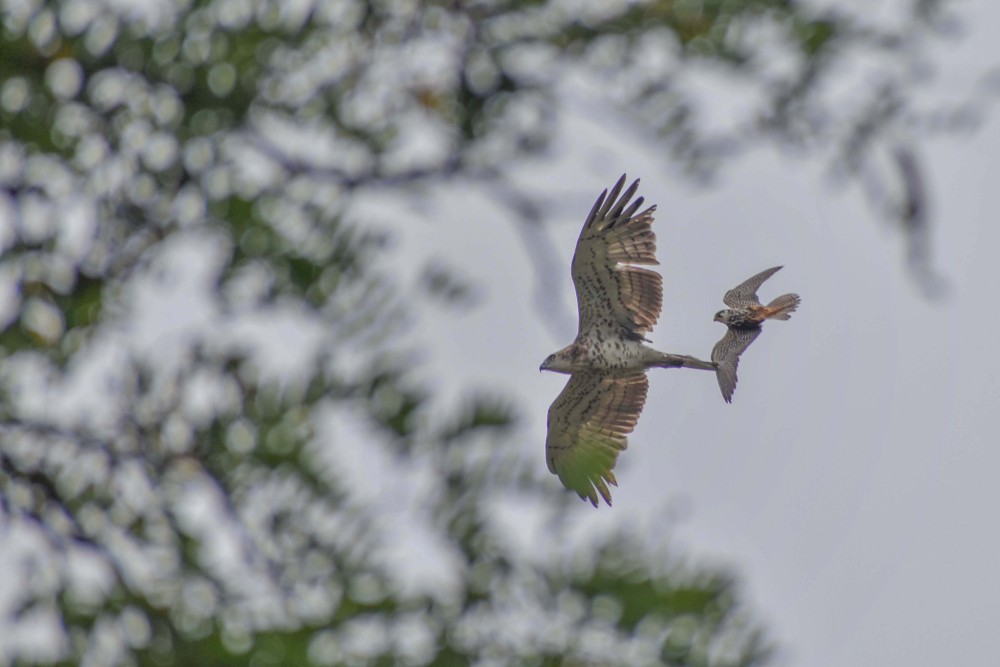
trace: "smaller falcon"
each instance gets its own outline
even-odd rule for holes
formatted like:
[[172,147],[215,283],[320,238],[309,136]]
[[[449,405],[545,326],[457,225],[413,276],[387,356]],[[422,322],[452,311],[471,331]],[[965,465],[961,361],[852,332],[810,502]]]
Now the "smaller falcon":
[[727,403],[731,402],[737,381],[737,368],[740,356],[760,334],[763,321],[767,319],[788,320],[792,312],[796,310],[801,301],[797,294],[785,294],[774,299],[766,306],[760,303],[756,293],[761,284],[783,267],[777,266],[758,273],[726,293],[722,301],[730,308],[717,312],[713,320],[726,324],[728,328],[726,333],[713,349],[711,359],[717,365],[716,372],[719,385],[724,399]]

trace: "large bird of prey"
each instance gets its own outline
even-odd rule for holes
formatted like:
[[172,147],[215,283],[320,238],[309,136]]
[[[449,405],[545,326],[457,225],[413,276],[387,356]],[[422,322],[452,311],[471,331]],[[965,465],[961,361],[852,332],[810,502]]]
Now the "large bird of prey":
[[546,358],[539,368],[571,375],[568,383],[549,409],[546,457],[549,469],[566,486],[597,507],[599,494],[609,506],[612,500],[607,484],[618,485],[612,472],[619,453],[627,447],[627,435],[633,431],[646,400],[648,385],[646,369],[684,367],[715,371],[715,364],[688,356],[663,353],[643,344],[659,316],[662,303],[662,278],[658,273],[635,265],[657,265],[655,236],[651,229],[655,205],[639,212],[643,202],[642,196],[630,203],[638,188],[638,179],[622,194],[626,178],[624,174],[610,192],[603,191],[584,223],[572,262],[571,273],[577,295],[579,322],[578,334],[573,343]]
[[724,400],[731,403],[737,380],[737,369],[740,356],[760,334],[763,321],[767,319],[788,320],[802,300],[797,294],[790,293],[779,296],[765,306],[760,303],[756,293],[762,283],[783,267],[777,266],[758,273],[726,293],[722,301],[731,308],[717,312],[713,320],[727,324],[727,331],[712,350],[712,361],[717,364],[717,378]]

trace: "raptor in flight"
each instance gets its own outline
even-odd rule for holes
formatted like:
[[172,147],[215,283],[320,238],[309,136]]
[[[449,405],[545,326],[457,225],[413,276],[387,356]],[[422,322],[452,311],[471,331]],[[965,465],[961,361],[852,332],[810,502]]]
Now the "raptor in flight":
[[712,361],[717,364],[716,375],[725,402],[731,402],[737,381],[737,368],[740,356],[760,334],[763,321],[767,319],[788,320],[802,300],[797,294],[785,294],[774,299],[766,306],[760,303],[756,293],[761,284],[783,267],[779,266],[762,271],[724,294],[723,302],[730,308],[717,312],[713,320],[727,324],[727,332],[712,350]]
[[660,274],[636,265],[657,265],[655,236],[651,229],[655,205],[639,212],[644,198],[631,201],[638,188],[638,179],[622,194],[626,178],[624,174],[609,193],[605,189],[595,203],[583,226],[572,262],[571,273],[577,295],[579,322],[578,334],[573,343],[546,358],[539,368],[571,375],[569,381],[549,409],[546,457],[549,470],[566,486],[597,507],[599,494],[609,506],[612,500],[607,484],[617,485],[612,471],[619,453],[627,447],[627,435],[633,431],[646,400],[648,385],[646,370],[652,367],[685,367],[714,371],[717,365],[688,356],[663,353],[643,344],[659,316],[662,303],[662,279]]

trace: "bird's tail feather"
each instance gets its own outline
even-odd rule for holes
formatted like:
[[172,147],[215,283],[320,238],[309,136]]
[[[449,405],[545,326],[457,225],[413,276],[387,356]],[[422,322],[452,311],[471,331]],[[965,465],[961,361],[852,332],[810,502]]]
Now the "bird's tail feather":
[[767,315],[767,319],[786,320],[790,319],[790,314],[796,310],[801,301],[800,297],[796,294],[789,293],[778,297],[771,301],[767,307],[771,312]]

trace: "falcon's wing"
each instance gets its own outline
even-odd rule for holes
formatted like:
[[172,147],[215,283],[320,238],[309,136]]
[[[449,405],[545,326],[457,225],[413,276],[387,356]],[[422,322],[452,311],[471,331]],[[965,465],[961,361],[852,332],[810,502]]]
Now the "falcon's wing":
[[580,234],[572,264],[572,275],[577,294],[580,333],[593,329],[620,332],[631,339],[642,340],[658,319],[662,303],[662,278],[657,272],[631,265],[657,265],[655,235],[651,229],[655,205],[637,214],[644,200],[641,196],[629,205],[639,185],[638,179],[619,197],[626,178],[624,173],[610,193],[604,191],[595,203]]
[[648,383],[644,373],[622,376],[593,373],[577,373],[572,375],[565,388],[550,407],[548,414],[548,435],[546,441],[546,456],[549,470],[558,476],[563,484],[594,505],[598,506],[598,493],[610,507],[611,496],[606,483],[617,485],[612,471],[619,453],[627,447],[627,435],[633,431],[644,405],[647,393]]
[[760,305],[759,300],[756,293],[761,284],[783,267],[777,266],[761,272],[750,278],[726,293],[723,299],[724,303],[731,308],[739,308],[754,305]]
[[761,328],[728,328],[724,336],[714,347],[712,353],[712,361],[718,364],[716,371],[718,383],[725,401],[730,404],[737,382],[737,369],[740,357],[761,332]]

